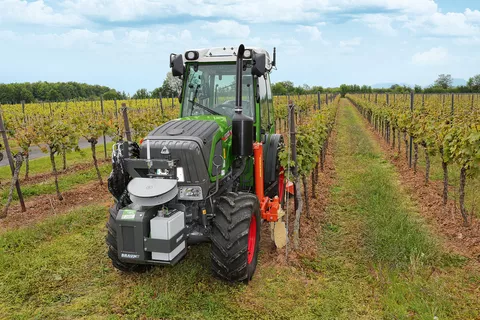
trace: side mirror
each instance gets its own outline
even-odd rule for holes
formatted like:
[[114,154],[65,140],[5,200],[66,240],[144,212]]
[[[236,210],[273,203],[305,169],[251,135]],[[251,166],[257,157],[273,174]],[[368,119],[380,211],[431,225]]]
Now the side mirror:
[[252,70],[252,74],[258,76],[256,77],[260,77],[264,76],[266,69],[266,57],[264,53],[254,53],[252,58],[253,62]]
[[170,57],[170,66],[172,69],[172,75],[176,77],[178,77],[182,76],[184,72],[184,68],[183,57],[181,54],[177,55],[175,54],[171,54]]

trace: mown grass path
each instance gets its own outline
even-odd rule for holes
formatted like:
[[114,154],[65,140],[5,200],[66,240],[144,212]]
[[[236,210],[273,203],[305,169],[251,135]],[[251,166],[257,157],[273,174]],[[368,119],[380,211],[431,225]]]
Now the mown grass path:
[[393,166],[386,161],[355,110],[346,100],[342,100],[338,118],[334,155],[336,178],[330,192],[328,205],[318,238],[318,256],[311,258],[304,258],[289,266],[279,266],[262,254],[255,278],[249,286],[229,285],[212,278],[209,271],[209,248],[207,244],[192,248],[185,259],[173,268],[156,268],[151,272],[140,275],[124,275],[111,268],[104,244],[106,208],[100,205],[88,207],[49,219],[33,226],[0,234],[0,318],[99,318],[236,319],[434,319],[474,319],[479,317],[479,290],[480,276],[472,264],[464,258],[443,252],[441,240],[430,234],[416,210],[416,206],[400,186]]

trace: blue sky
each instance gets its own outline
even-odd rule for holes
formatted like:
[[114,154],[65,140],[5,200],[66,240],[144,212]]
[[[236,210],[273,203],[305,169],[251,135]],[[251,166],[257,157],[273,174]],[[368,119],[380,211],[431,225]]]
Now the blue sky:
[[236,46],[241,43],[271,49],[277,47],[278,70],[272,74],[272,81],[290,80],[297,84],[337,86],[343,83],[372,84],[386,82],[400,82],[425,86],[431,84],[439,73],[449,73],[455,78],[467,78],[480,73],[480,0],[268,0],[253,2],[205,0],[55,0],[22,1],[18,0],[0,0],[0,83],[35,81],[76,81],[110,86],[131,93],[140,88],[152,89],[161,85],[168,70],[168,59],[171,52],[181,53],[188,49],[221,46]]

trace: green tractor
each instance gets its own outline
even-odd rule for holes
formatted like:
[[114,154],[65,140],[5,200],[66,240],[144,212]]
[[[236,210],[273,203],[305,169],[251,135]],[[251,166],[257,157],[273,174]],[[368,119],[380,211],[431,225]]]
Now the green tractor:
[[273,102],[269,75],[275,64],[275,48],[272,61],[268,52],[258,48],[246,48],[241,44],[238,48],[228,47],[186,51],[184,55],[171,54],[170,61],[173,75],[182,79],[182,86],[180,118],[166,122],[148,134],[139,145],[131,141],[117,142],[112,155],[113,169],[109,179],[109,190],[115,198],[115,204],[110,210],[107,235],[108,253],[114,267],[125,272],[143,272],[155,265],[174,265],[184,257],[190,245],[206,242],[211,242],[211,268],[215,276],[233,282],[251,280],[257,265],[262,220],[273,222],[278,220],[278,213],[285,188],[284,174],[277,155],[284,144],[281,135],[275,134]]

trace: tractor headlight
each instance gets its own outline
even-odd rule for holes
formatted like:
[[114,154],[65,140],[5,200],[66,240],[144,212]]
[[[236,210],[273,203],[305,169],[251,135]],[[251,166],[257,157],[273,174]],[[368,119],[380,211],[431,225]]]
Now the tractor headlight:
[[181,186],[183,187],[179,187],[178,198],[180,200],[201,200],[203,199],[203,195],[202,188],[199,186]]
[[200,54],[196,51],[189,51],[187,52],[186,52],[185,56],[187,60],[194,60],[198,59],[199,55]]
[[246,59],[250,59],[252,56],[252,51],[248,49],[244,51],[244,56],[242,56]]

